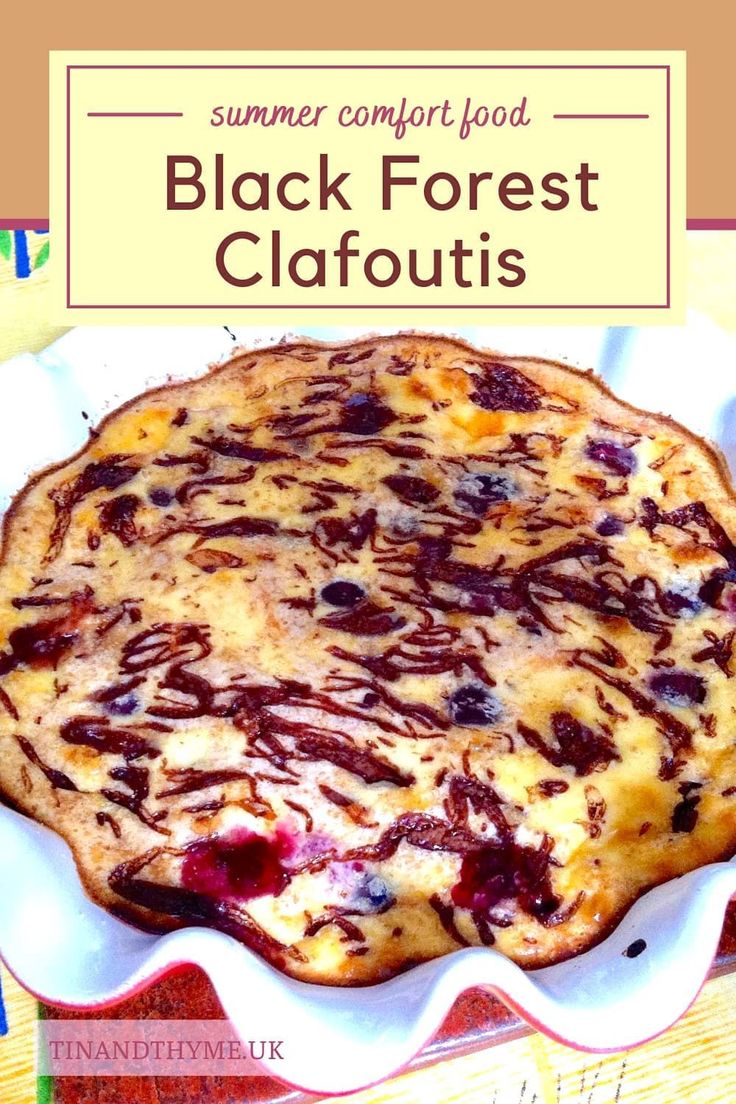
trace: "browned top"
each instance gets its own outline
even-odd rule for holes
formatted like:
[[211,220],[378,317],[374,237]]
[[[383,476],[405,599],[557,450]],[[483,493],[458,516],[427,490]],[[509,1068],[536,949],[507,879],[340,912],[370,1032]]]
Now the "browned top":
[[367,981],[466,943],[492,943],[524,964],[567,957],[595,939],[644,887],[728,852],[734,847],[732,646],[736,633],[734,516],[731,493],[716,455],[684,429],[615,401],[594,379],[553,363],[499,357],[445,339],[408,335],[333,348],[303,343],[242,355],[198,381],[149,393],[109,417],[80,455],[37,478],[17,500],[6,524],[0,577],[0,784],[13,801],[69,838],[91,894],[157,927],[204,922],[234,934],[293,974],[322,981]]

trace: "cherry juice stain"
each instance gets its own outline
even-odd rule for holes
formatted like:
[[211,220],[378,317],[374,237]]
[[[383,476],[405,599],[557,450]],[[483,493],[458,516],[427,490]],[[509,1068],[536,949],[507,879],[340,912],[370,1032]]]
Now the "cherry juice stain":
[[235,898],[244,901],[267,895],[279,895],[289,882],[291,874],[286,862],[294,855],[295,839],[291,832],[279,827],[273,837],[264,837],[242,827],[226,834],[196,841],[188,848],[182,863],[181,875],[183,887],[215,899]]
[[554,914],[560,904],[560,899],[553,891],[550,878],[550,841],[538,848],[519,845],[509,839],[502,839],[483,848],[465,854],[462,858],[459,881],[452,887],[451,896],[454,904],[477,914],[487,914],[503,901],[515,900],[526,913],[543,923]]

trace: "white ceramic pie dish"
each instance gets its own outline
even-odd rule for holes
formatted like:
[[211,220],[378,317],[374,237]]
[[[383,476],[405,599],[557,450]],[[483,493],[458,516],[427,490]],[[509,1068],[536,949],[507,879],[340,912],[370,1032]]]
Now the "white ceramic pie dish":
[[[663,1031],[687,1009],[702,985],[718,945],[726,904],[736,890],[736,861],[710,865],[647,893],[601,945],[565,963],[527,973],[490,948],[463,949],[379,985],[346,989],[305,984],[285,977],[228,935],[193,927],[165,935],[148,935],[119,920],[91,902],[82,889],[70,851],[59,836],[0,805],[0,954],[21,983],[48,1003],[91,1009],[123,999],[180,963],[195,963],[208,974],[229,1017],[241,1037],[284,1039],[283,1058],[263,1063],[268,1073],[309,1091],[330,1094],[353,1091],[402,1069],[437,1030],[458,994],[471,986],[486,985],[534,1026],[576,1047],[599,1051],[629,1048]],[[233,339],[224,329],[73,331],[37,357],[22,357],[0,369],[0,510],[34,469],[70,453],[84,441],[88,426],[119,402],[170,376],[190,376],[233,351]],[[648,409],[662,409],[694,430],[719,442],[734,470],[736,446],[736,346],[707,322],[694,318],[678,329],[464,330],[462,336],[477,345],[510,353],[546,355],[597,368],[622,398]],[[244,345],[276,340],[282,335],[244,329],[236,334]],[[329,340],[355,337],[355,331],[317,329],[306,335]],[[25,413],[32,406],[36,422],[31,433]]]

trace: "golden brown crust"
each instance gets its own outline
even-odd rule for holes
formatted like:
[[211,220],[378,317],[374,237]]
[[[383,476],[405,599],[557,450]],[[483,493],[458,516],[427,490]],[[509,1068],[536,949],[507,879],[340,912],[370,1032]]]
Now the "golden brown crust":
[[[413,331],[398,331],[396,337],[439,343],[457,348],[461,352],[493,359],[522,359],[531,364],[545,365],[574,377],[583,376],[607,398],[615,402],[624,410],[636,415],[647,417],[682,436],[701,449],[710,460],[727,496],[736,502],[736,497],[727,460],[719,446],[677,422],[672,417],[661,412],[652,412],[621,399],[592,369],[580,369],[554,359],[537,357],[509,358],[499,351],[478,348],[459,338]],[[224,371],[242,358],[263,357],[269,354],[288,353],[296,349],[311,349],[324,352],[352,349],[359,350],[375,346],[385,339],[380,334],[355,341],[325,342],[311,338],[300,341],[284,342],[250,351],[242,351],[226,361],[210,368],[211,376]],[[38,482],[85,454],[90,445],[89,440],[68,458],[47,466],[30,477],[25,485],[13,498],[0,524],[0,565],[5,555],[5,544],[13,514],[24,498]],[[95,432],[100,434],[108,423],[143,399],[165,394],[174,394],[189,387],[192,381],[187,379],[156,386],[116,407],[101,420]]]
[[730,852],[736,840],[731,693],[736,517],[725,461],[712,447],[667,418],[623,404],[597,379],[560,363],[479,351],[460,341],[428,335],[401,334],[334,345],[302,341],[242,354],[200,379],[158,388],[111,412],[82,451],[32,478],[5,515],[0,552],[0,710],[0,789],[20,807],[67,836],[91,896],[140,923],[162,928],[197,921],[230,931],[290,973],[312,980],[361,984],[466,943],[491,942],[526,966],[556,961],[592,944],[645,887]]

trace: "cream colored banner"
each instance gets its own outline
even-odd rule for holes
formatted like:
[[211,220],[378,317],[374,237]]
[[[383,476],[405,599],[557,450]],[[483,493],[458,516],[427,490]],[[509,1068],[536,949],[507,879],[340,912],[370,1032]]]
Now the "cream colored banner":
[[309,320],[410,325],[469,322],[672,323],[682,318],[682,261],[685,227],[685,61],[683,53],[402,54],[56,53],[51,55],[51,148],[55,302],[59,322],[275,322],[289,326]]

